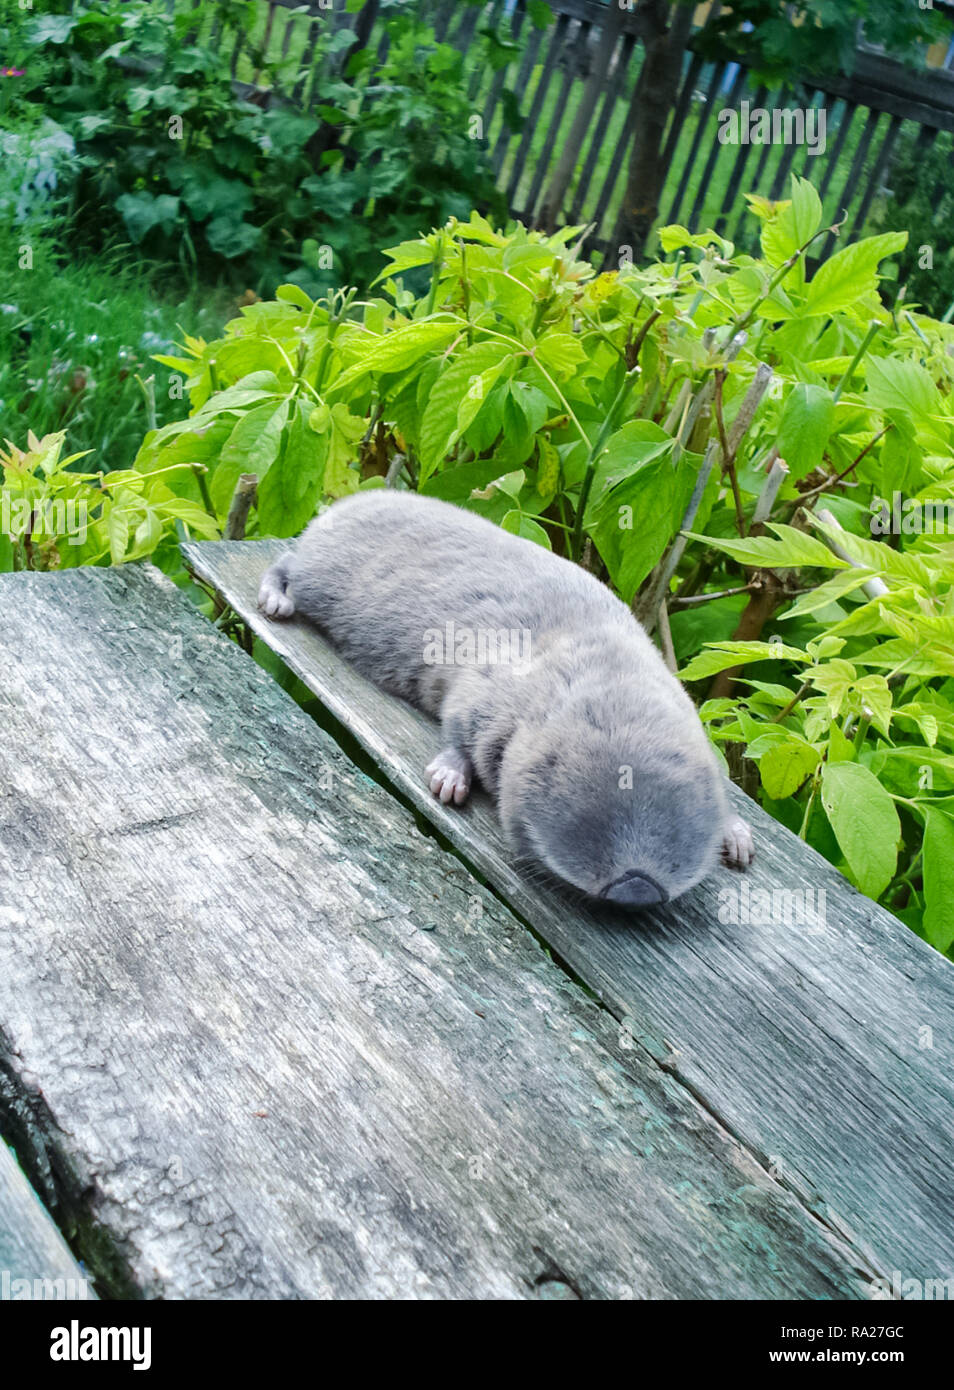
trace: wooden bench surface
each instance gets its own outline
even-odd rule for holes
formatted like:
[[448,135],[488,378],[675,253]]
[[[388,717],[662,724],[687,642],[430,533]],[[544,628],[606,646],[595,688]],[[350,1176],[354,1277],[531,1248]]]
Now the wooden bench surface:
[[[753,823],[758,858],[745,878],[724,869],[679,901],[632,919],[588,908],[529,882],[511,867],[511,857],[489,799],[479,794],[463,809],[445,808],[430,795],[422,770],[440,744],[435,724],[364,680],[306,622],[270,623],[257,611],[256,596],[261,574],[287,542],[198,543],[184,547],[190,564],[318,696],[327,709],[358,739],[393,783],[495,888],[629,1029],[638,1045],[724,1125],[821,1224],[844,1239],[858,1268],[918,1279],[954,1278],[954,968],[898,920],[859,893],[819,855],[733,788],[737,808]],[[750,895],[811,889],[823,907],[798,924],[779,919],[752,925],[740,910],[744,882]],[[740,904],[739,920],[719,921],[733,902]]]
[[[363,774],[255,662],[215,630],[157,570],[129,567],[4,576],[0,661],[0,913],[0,1124],[104,1292],[173,1297],[590,1297],[819,1298],[863,1296],[871,1270],[698,1101],[643,1029],[637,1043],[550,958],[521,923],[390,794]],[[392,759],[416,725],[393,702],[370,702],[360,718],[393,723]],[[202,551],[201,564],[263,562],[264,551]],[[313,634],[287,629],[283,639],[325,660]],[[652,938],[665,956],[667,934],[631,926],[625,934]]]
[[10,1149],[0,1139],[0,1301],[24,1301],[42,1297],[83,1300],[95,1298],[95,1294],[55,1224],[40,1202]]

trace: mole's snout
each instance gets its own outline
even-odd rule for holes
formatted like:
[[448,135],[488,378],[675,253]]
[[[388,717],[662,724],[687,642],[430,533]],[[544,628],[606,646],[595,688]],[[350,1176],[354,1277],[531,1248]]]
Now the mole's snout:
[[647,874],[637,870],[631,870],[617,878],[601,891],[600,897],[615,903],[630,906],[648,906],[668,901],[668,894],[664,888]]

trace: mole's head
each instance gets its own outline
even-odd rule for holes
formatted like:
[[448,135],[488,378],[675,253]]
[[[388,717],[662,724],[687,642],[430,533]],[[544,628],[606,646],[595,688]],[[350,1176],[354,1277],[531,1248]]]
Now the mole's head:
[[604,718],[590,701],[562,708],[540,729],[519,731],[505,754],[500,771],[499,805],[502,821],[518,853],[538,863],[551,874],[588,895],[628,907],[643,907],[674,899],[702,880],[717,865],[726,817],[726,800],[718,767],[698,720],[660,718],[655,729]]

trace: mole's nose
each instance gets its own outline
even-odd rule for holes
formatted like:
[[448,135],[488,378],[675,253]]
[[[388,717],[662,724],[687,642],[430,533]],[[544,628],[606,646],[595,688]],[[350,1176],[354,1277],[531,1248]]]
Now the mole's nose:
[[647,874],[637,870],[631,870],[617,878],[601,891],[600,897],[615,903],[630,906],[648,906],[668,901],[668,894],[664,888]]

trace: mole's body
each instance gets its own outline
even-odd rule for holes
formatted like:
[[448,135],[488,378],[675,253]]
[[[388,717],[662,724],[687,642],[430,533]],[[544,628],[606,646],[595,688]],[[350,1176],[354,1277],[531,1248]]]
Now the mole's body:
[[675,897],[701,880],[716,865],[721,849],[731,863],[746,865],[753,855],[749,827],[730,814],[720,770],[691,701],[629,611],[608,589],[579,567],[464,510],[416,495],[375,489],[338,502],[310,525],[296,546],[264,575],[258,602],[271,618],[301,613],[318,625],[347,659],[376,683],[440,719],[445,747],[427,769],[432,790],[445,802],[465,800],[474,774],[495,797],[502,821],[518,854],[589,895],[638,906]]

